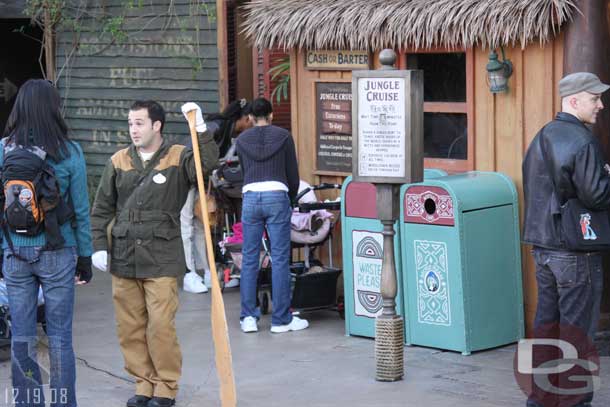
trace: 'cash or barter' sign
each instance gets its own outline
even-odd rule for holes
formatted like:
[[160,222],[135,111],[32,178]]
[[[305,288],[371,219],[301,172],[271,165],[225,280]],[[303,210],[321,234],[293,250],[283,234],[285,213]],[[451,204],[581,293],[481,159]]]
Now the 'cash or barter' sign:
[[321,50],[315,51],[311,50],[307,51],[305,67],[310,70],[346,70],[369,69],[369,54],[365,51],[349,51],[327,50]]

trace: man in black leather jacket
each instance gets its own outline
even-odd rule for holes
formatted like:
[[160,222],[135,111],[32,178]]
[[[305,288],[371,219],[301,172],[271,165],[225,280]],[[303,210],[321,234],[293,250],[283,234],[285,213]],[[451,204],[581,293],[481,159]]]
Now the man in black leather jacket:
[[[564,244],[560,230],[560,207],[569,199],[577,198],[586,207],[592,210],[610,209],[610,169],[604,158],[598,141],[588,126],[595,123],[598,112],[602,109],[601,94],[610,88],[599,80],[594,74],[581,72],[566,76],[559,83],[559,91],[562,98],[562,111],[539,131],[527,150],[523,165],[523,176],[525,205],[524,242],[533,245],[532,251],[536,265],[536,275],[538,290],[538,301],[534,326],[534,337],[547,337],[558,338],[556,330],[566,332],[565,328],[569,326],[582,333],[581,342],[586,342],[587,335],[591,341],[597,327],[603,283],[601,252],[577,252],[568,250]],[[554,405],[561,396],[537,387],[526,404],[531,407]],[[573,395],[562,406],[589,406],[593,395],[592,391],[583,394]],[[541,361],[540,355],[534,347],[534,361]],[[572,343],[577,348],[582,349],[583,343]],[[565,340],[576,339],[560,336]],[[533,362],[532,367],[540,366]]]

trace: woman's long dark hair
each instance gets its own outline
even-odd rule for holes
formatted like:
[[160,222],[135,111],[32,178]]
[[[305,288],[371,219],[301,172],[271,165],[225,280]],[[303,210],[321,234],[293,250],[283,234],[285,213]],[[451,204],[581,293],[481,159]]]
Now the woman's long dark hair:
[[70,155],[69,147],[68,128],[61,114],[60,107],[60,97],[58,92],[51,82],[41,79],[30,79],[21,86],[13,108],[10,114],[5,128],[4,137],[9,137],[10,141],[25,146],[37,146],[45,150],[50,158],[56,161],[60,161]]
[[217,120],[221,122],[219,130],[215,135],[214,138],[220,150],[220,157],[224,157],[231,144],[231,139],[235,124],[238,120],[245,116],[248,116],[251,112],[251,105],[244,99],[232,101],[221,113],[212,113],[205,116],[205,121],[213,121]]

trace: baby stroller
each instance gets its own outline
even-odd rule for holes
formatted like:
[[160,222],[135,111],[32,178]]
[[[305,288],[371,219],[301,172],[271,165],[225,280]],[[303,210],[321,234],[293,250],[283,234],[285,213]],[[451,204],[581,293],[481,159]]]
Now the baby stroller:
[[[303,255],[303,260],[291,261],[291,271],[294,283],[292,302],[293,314],[323,309],[336,309],[341,317],[345,317],[342,298],[337,299],[337,280],[342,271],[333,265],[333,251],[332,240],[335,223],[335,216],[330,211],[341,211],[341,201],[318,201],[313,191],[336,189],[340,190],[342,185],[323,183],[316,186],[305,185],[297,195],[295,211],[292,217],[291,244],[292,249],[302,249]],[[329,264],[325,267],[316,256],[316,250],[324,244],[328,245]]]
[[211,179],[214,187],[217,190],[223,195],[228,198],[241,200],[242,196],[243,176],[238,156],[236,154],[236,145],[232,144],[224,157],[219,160],[219,165],[212,173]]
[[[332,259],[332,233],[334,226],[334,217],[329,211],[340,211],[340,201],[326,202],[319,202],[313,191],[328,189],[341,189],[341,184],[323,184],[313,187],[303,183],[296,200],[297,204],[293,212],[291,234],[291,249],[302,249],[304,260],[297,260],[291,259],[290,269],[292,278],[293,292],[291,306],[295,315],[300,313],[329,308],[336,309],[343,315],[343,306],[342,301],[337,301],[336,290],[338,277],[342,270],[334,267]],[[262,314],[266,314],[270,311],[271,297],[271,271],[273,259],[266,233],[262,240],[257,288],[258,292],[258,303]],[[223,241],[223,247],[232,259],[231,271],[232,275],[239,275],[242,257],[240,240],[230,238]],[[324,266],[316,257],[316,248],[328,243],[330,257],[329,266]],[[242,225],[237,224],[235,237],[239,235]]]
[[[219,160],[219,165],[212,173],[210,179],[214,188],[211,192],[216,200],[216,205],[220,216],[217,216],[217,224],[212,225],[212,236],[215,249],[216,265],[222,290],[232,278],[238,277],[239,272],[235,273],[234,260],[225,246],[224,242],[231,239],[233,226],[239,222],[241,210],[243,176],[238,157],[235,152],[234,142],[229,148],[224,157]],[[241,250],[241,244],[237,250],[234,246],[228,245],[232,251]]]

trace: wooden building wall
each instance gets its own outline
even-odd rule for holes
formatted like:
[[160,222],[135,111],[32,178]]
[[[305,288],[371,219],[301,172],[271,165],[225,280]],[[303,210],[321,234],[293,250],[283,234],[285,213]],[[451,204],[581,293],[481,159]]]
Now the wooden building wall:
[[[475,137],[475,169],[479,170],[503,172],[511,177],[516,185],[520,199],[521,222],[523,219],[523,187],[521,166],[526,149],[540,128],[554,117],[561,107],[557,84],[563,75],[563,37],[559,37],[551,44],[541,47],[536,43],[524,49],[507,49],[507,57],[512,61],[514,72],[509,81],[510,91],[505,94],[492,95],[487,84],[485,66],[488,61],[488,51],[477,49],[475,53]],[[522,250],[525,313],[528,328],[532,327],[537,299],[536,292],[535,269],[529,246],[523,245]]]
[[[468,126],[474,133],[474,162],[473,169],[502,172],[510,176],[516,184],[522,204],[522,182],[521,165],[527,146],[540,128],[553,117],[561,107],[556,84],[563,74],[563,37],[558,37],[555,41],[542,47],[538,44],[532,44],[524,50],[518,48],[506,49],[506,55],[513,63],[514,72],[509,81],[509,93],[493,95],[489,90],[486,73],[489,50],[475,49],[471,82],[466,85],[472,87],[474,106],[473,112],[474,126]],[[346,174],[334,175],[316,172],[315,117],[315,93],[314,85],[316,81],[351,82],[351,71],[311,71],[304,69],[304,54],[295,51],[291,53],[292,78],[291,98],[292,102],[292,131],[297,145],[301,178],[311,183],[330,182],[342,182]],[[536,286],[532,258],[527,246],[522,247],[525,311],[529,327],[532,323],[536,304]],[[335,239],[335,261],[340,263],[341,244],[340,229]]]
[[180,105],[190,100],[199,103],[204,112],[215,112],[218,108],[218,58],[215,7],[215,0],[207,0],[194,10],[190,0],[175,0],[170,8],[168,2],[155,0],[126,11],[123,0],[108,0],[94,10],[93,16],[102,12],[117,16],[127,11],[120,29],[128,38],[113,43],[110,36],[101,27],[102,21],[84,20],[82,24],[93,29],[81,34],[80,47],[74,50],[74,32],[59,33],[57,40],[57,68],[61,73],[58,84],[64,105],[66,119],[71,131],[72,138],[80,143],[86,155],[89,175],[98,176],[109,156],[130,142],[127,124],[128,107],[137,99],[152,99],[158,101],[166,111],[165,136],[175,141],[184,142],[189,138],[188,126],[180,111]]

